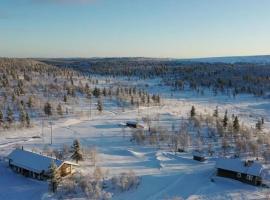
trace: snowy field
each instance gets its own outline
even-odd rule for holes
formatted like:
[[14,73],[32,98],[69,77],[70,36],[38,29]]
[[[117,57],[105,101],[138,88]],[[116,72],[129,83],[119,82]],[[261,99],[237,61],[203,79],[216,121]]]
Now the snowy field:
[[[207,94],[199,95],[191,91],[181,92],[171,92],[169,88],[158,86],[157,81],[148,81],[146,87],[144,82],[136,82],[137,86],[146,88],[149,92],[159,92],[162,96],[162,106],[156,107],[141,107],[140,110],[128,108],[123,111],[119,109],[113,104],[105,104],[105,111],[99,115],[92,116],[90,120],[86,117],[72,117],[56,121],[53,126],[53,148],[61,148],[64,144],[71,145],[75,138],[79,139],[83,147],[95,147],[98,152],[98,158],[97,165],[108,171],[108,177],[132,170],[141,178],[140,185],[135,189],[121,193],[117,191],[113,196],[114,200],[156,200],[170,199],[174,197],[180,197],[186,199],[266,199],[264,189],[247,185],[233,180],[215,177],[215,157],[203,163],[192,160],[192,152],[174,154],[161,147],[157,148],[145,145],[138,145],[131,142],[130,137],[131,132],[129,128],[123,128],[120,124],[130,120],[135,120],[145,116],[153,116],[157,114],[160,116],[160,123],[165,126],[171,127],[173,122],[177,123],[180,118],[189,114],[190,109],[193,104],[199,112],[212,114],[214,109],[218,105],[222,114],[227,109],[230,114],[235,114],[240,117],[240,121],[253,126],[259,117],[265,117],[265,131],[270,131],[270,104],[269,99],[261,99],[243,95],[234,98],[220,95],[212,96]],[[4,157],[8,155],[18,144],[23,146],[27,149],[42,149],[50,144],[50,126],[44,126],[44,137],[38,138],[34,136],[41,136],[41,127],[36,126],[29,130],[14,130],[1,136],[0,145],[0,154],[1,158],[0,169],[0,200],[10,200],[49,199],[47,183],[26,178],[12,172],[4,161]],[[86,173],[90,172],[92,167],[87,161],[82,161],[78,169]],[[131,83],[123,81],[123,85]]]

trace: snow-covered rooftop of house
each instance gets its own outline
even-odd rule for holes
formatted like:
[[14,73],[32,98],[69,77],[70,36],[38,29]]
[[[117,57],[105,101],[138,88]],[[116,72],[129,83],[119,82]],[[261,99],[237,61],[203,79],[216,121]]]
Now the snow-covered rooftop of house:
[[40,154],[25,150],[20,149],[16,149],[10,153],[8,157],[11,161],[11,164],[18,166],[23,168],[37,173],[41,173],[42,171],[46,172],[48,171],[52,161],[53,160],[58,168],[60,166],[65,162],[61,160],[60,160],[50,157]]
[[[216,168],[218,168],[231,171],[238,172],[250,175],[259,176],[261,176],[262,172],[264,169],[263,165],[260,163],[256,161],[245,161],[238,158],[219,158],[216,163]],[[248,162],[248,164],[244,164],[247,162]]]

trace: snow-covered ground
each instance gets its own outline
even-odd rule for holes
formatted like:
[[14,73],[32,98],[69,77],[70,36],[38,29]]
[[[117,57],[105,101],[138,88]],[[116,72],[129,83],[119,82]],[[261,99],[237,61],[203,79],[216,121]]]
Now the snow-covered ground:
[[[105,105],[105,111],[99,115],[92,116],[90,120],[86,117],[72,117],[63,119],[55,122],[53,126],[53,143],[52,148],[61,148],[64,144],[71,145],[75,138],[79,139],[83,147],[95,147],[98,152],[98,158],[97,165],[107,170],[109,177],[132,170],[141,177],[141,182],[138,187],[126,192],[114,194],[113,199],[118,200],[122,200],[126,199],[133,200],[150,200],[167,199],[178,196],[187,199],[265,199],[264,190],[261,188],[251,186],[235,181],[223,178],[219,178],[215,177],[213,182],[211,179],[215,173],[215,160],[214,158],[202,163],[192,160],[192,156],[190,152],[176,155],[163,148],[155,148],[150,146],[136,145],[130,141],[130,132],[129,128],[123,129],[120,124],[130,120],[135,120],[147,115],[152,116],[159,114],[161,124],[171,127],[171,124],[189,113],[191,106],[195,105],[197,111],[212,114],[215,107],[218,105],[221,113],[227,109],[229,113],[239,115],[241,121],[254,126],[258,117],[264,117],[266,122],[265,127],[266,132],[270,126],[270,106],[269,99],[259,99],[243,95],[235,98],[231,98],[224,96],[198,95],[191,91],[183,92],[171,92],[169,88],[158,86],[157,81],[148,81],[147,91],[154,92],[158,91],[163,97],[162,106],[140,108],[139,113],[137,109],[125,109],[125,111],[120,110],[113,104]],[[28,149],[42,149],[46,146],[50,146],[50,127],[44,126],[44,137],[39,138],[34,136],[41,136],[41,127],[35,126],[34,128],[26,130],[13,130],[2,135],[0,141],[0,154],[1,158],[0,169],[0,200],[20,200],[40,199],[45,198],[48,188],[47,183],[26,178],[11,171],[4,162],[4,158],[19,144]],[[92,169],[92,167],[87,160],[81,163],[80,169],[86,173]],[[139,85],[144,85],[144,83],[135,83]]]

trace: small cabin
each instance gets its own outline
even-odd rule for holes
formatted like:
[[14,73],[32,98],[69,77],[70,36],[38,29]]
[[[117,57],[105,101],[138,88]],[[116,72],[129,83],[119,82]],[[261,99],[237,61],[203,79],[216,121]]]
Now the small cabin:
[[238,158],[221,158],[216,161],[217,176],[219,176],[234,179],[242,182],[245,183],[257,186],[259,186],[262,184],[262,180],[264,175],[264,168],[262,164],[257,161],[251,160],[242,160]]
[[75,166],[79,166],[77,164],[70,162],[61,160],[51,157],[47,156],[37,153],[21,149],[16,149],[10,153],[7,158],[8,158],[9,166],[12,170],[23,175],[27,177],[30,177],[35,179],[44,180],[50,178],[50,173],[49,169],[53,160],[55,164],[56,164],[58,173],[59,173],[61,177],[65,177],[66,176],[74,173],[75,171]]
[[193,154],[193,160],[200,161],[198,162],[203,162],[207,160],[207,159],[204,153],[199,151],[194,151]]
[[126,121],[126,126],[131,128],[135,128],[144,129],[144,125],[139,123],[140,122],[132,121],[128,121],[127,123]]

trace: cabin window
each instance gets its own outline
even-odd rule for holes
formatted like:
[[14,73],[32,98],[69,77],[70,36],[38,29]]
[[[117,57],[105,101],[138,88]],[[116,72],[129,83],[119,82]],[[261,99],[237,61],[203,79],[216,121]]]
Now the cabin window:
[[237,178],[241,178],[241,173],[237,173]]
[[253,177],[254,176],[248,175],[247,175],[246,179],[250,181],[252,181]]

